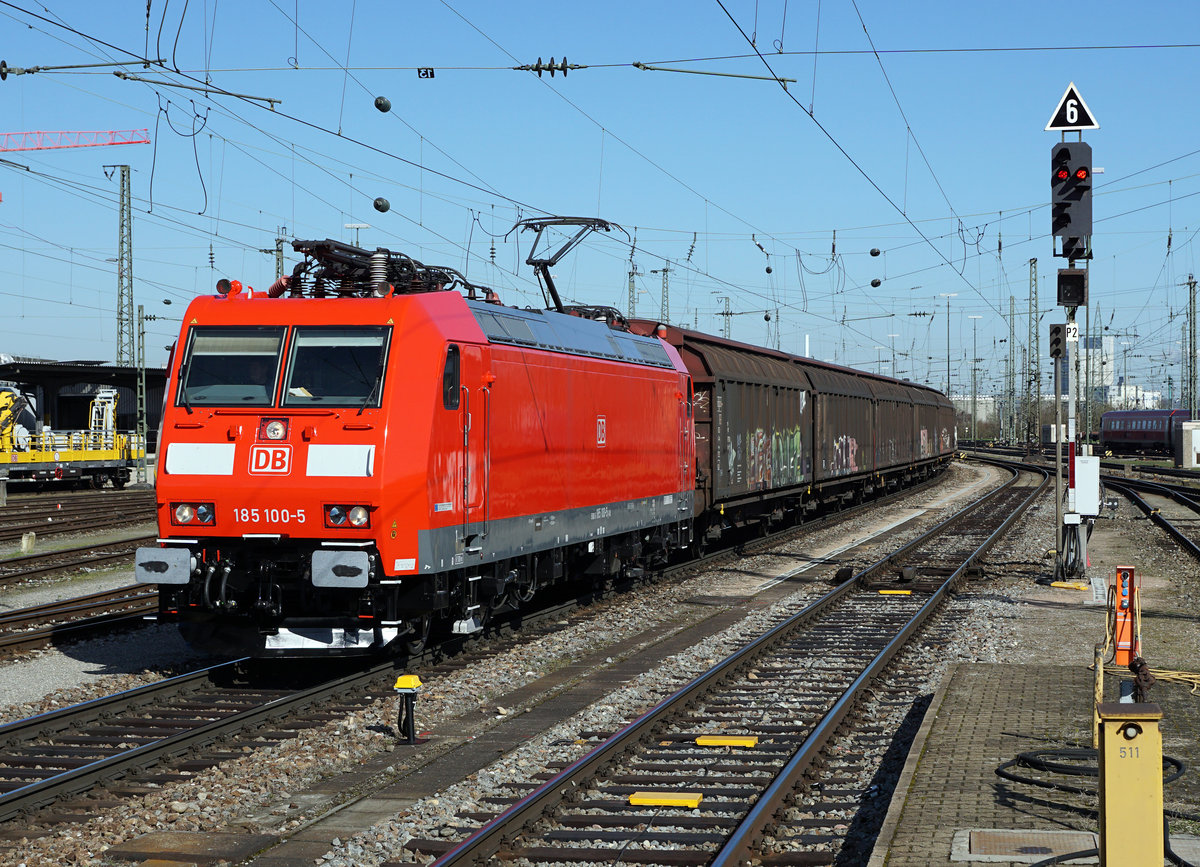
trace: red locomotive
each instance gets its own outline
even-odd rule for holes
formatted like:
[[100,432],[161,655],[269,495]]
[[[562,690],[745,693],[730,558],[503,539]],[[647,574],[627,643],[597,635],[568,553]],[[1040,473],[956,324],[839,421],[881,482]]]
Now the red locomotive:
[[[925,388],[646,322],[628,323],[613,309],[562,306],[548,268],[598,222],[589,221],[552,259],[529,259],[553,297],[552,310],[513,309],[450,268],[434,268],[387,250],[366,251],[330,240],[293,242],[306,260],[264,294],[222,280],[218,295],[192,301],[169,368],[156,483],[160,545],[137,551],[137,580],[160,585],[160,619],[177,620],[189,641],[212,650],[270,656],[351,654],[422,645],[436,626],[463,634],[481,630],[490,613],[526,604],[541,589],[560,582],[604,582],[661,564],[678,551],[717,539],[730,525],[792,520],[825,502],[843,502],[932,473],[953,452],[953,408],[941,394]],[[533,225],[578,225],[567,218]]]

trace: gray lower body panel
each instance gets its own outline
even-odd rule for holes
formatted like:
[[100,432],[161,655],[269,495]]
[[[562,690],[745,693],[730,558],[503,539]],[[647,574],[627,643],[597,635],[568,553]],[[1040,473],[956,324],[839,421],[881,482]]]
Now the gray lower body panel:
[[465,527],[461,525],[418,532],[419,551],[418,569],[423,574],[485,564],[603,538],[689,520],[694,515],[694,490],[604,505],[556,512],[547,512],[513,518],[475,521]]

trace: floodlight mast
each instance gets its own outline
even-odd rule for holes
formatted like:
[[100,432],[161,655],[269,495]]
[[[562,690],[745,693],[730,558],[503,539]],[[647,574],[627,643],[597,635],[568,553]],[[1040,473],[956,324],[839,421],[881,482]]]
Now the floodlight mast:
[[[583,217],[547,217],[526,219],[515,224],[513,229],[533,229],[536,233],[526,264],[533,267],[544,290],[549,292],[549,300],[557,312],[563,312],[564,308],[550,272],[551,268],[593,231],[611,231],[614,227],[625,233],[623,229],[618,225],[599,218]],[[576,226],[579,230],[552,254],[539,257],[535,254],[541,242],[544,230],[550,227],[563,227]]]

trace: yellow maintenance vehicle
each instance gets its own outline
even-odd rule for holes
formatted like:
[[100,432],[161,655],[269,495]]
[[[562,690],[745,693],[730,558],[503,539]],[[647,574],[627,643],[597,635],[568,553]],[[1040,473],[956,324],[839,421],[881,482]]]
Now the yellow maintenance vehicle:
[[136,435],[117,433],[115,424],[118,395],[116,389],[101,389],[90,404],[90,424],[87,430],[55,431],[38,424],[32,401],[14,388],[0,388],[0,474],[6,470],[9,482],[32,482],[54,484],[72,483],[100,487],[108,481],[118,488],[124,487],[130,480],[133,469],[144,455],[145,444]]

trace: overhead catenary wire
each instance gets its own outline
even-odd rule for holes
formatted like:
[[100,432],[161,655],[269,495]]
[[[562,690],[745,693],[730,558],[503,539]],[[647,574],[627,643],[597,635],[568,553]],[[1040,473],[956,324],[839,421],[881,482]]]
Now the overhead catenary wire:
[[[167,40],[171,39],[172,34],[169,33],[169,25],[177,23],[174,21],[170,21],[164,25],[160,23],[160,28],[163,32],[159,35],[165,35]],[[811,258],[811,257],[816,255],[805,252],[802,257],[798,261],[802,264],[806,264]],[[761,234],[765,237],[769,236],[774,237],[778,240],[780,239],[779,233],[775,233],[765,231]],[[968,259],[976,256],[977,251],[968,250],[964,252],[968,257]],[[331,68],[339,69],[343,71],[351,65],[348,63]],[[178,38],[179,31],[178,27],[182,27],[183,23],[182,15],[179,20],[179,24],[177,28],[177,34],[174,35]],[[952,265],[952,267],[960,268],[960,262],[957,256],[955,256],[956,261]],[[205,73],[205,77],[208,77],[208,71],[212,67],[206,67]],[[219,104],[221,102],[228,102],[228,100],[219,99],[215,101]],[[967,226],[965,231],[969,232],[974,231],[971,227]],[[842,276],[844,276],[844,270],[847,265],[843,263],[842,268]],[[262,231],[261,227],[252,227],[257,231]],[[922,243],[921,241],[914,241],[913,243],[914,245]],[[657,242],[652,244],[652,246],[662,246]],[[604,136],[605,135],[603,126],[601,127],[602,131],[601,135]],[[461,243],[457,244],[458,249],[462,249]],[[344,183],[345,181],[343,172],[343,176],[340,182]],[[742,55],[748,57],[754,57],[757,55]],[[897,53],[895,52],[880,52],[884,54],[893,53]],[[682,229],[678,231],[690,231],[690,229]],[[863,54],[868,54],[871,52],[867,52],[857,52]],[[922,225],[923,221],[918,220],[917,223]],[[463,205],[462,207],[471,208],[467,205]],[[856,287],[851,286],[852,292]],[[176,9],[180,8],[177,5],[175,8]],[[448,239],[442,238],[443,241]],[[357,178],[357,170],[355,173]],[[435,247],[437,242],[434,242]],[[958,246],[957,241],[955,246]],[[959,252],[956,249],[955,253]],[[700,273],[706,273],[704,272],[697,272]],[[353,68],[357,70],[357,67]],[[288,221],[293,223],[294,221]],[[902,225],[901,223],[896,225]],[[741,237],[745,237],[743,234]],[[255,246],[254,244],[249,246]],[[935,267],[941,267],[940,265]],[[840,289],[835,291],[841,291]],[[815,57],[815,51],[814,54]],[[706,235],[707,238],[707,232]]]

